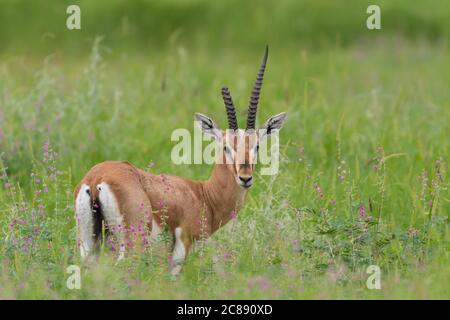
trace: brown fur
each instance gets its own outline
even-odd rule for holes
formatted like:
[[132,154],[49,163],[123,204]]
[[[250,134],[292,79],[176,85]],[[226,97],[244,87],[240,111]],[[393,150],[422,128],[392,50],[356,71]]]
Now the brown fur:
[[[230,169],[227,164],[216,164],[209,180],[200,182],[188,180],[177,176],[167,175],[154,175],[138,168],[127,162],[111,161],[106,161],[93,167],[80,182],[75,190],[75,199],[82,184],[90,186],[91,196],[94,200],[98,198],[98,193],[96,186],[102,182],[107,183],[117,200],[120,211],[124,218],[124,222],[127,227],[136,226],[141,221],[147,221],[148,227],[151,231],[151,221],[146,218],[148,214],[157,221],[158,225],[166,223],[172,234],[177,227],[183,228],[183,241],[187,251],[193,241],[202,237],[201,232],[205,232],[208,236],[227,223],[241,208],[247,191],[236,184],[234,176],[229,174]],[[202,224],[200,219],[204,219],[203,230],[201,231]]]

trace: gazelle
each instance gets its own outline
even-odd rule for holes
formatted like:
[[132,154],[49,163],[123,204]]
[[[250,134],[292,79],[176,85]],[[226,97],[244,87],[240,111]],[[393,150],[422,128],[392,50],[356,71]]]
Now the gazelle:
[[248,190],[252,185],[259,143],[274,131],[281,129],[287,113],[281,113],[268,119],[260,130],[255,130],[256,113],[268,54],[267,47],[251,96],[248,109],[247,125],[245,130],[238,129],[238,125],[235,108],[228,88],[222,88],[222,94],[227,113],[229,130],[221,131],[212,119],[200,113],[195,114],[196,122],[205,134],[213,137],[224,152],[217,152],[217,157],[211,177],[205,181],[192,181],[181,177],[169,175],[154,175],[138,168],[127,162],[115,161],[108,161],[98,164],[91,168],[76,188],[74,195],[80,252],[83,259],[93,252],[97,254],[102,232],[102,225],[104,220],[106,235],[115,235],[120,241],[120,250],[119,259],[124,257],[125,250],[132,241],[131,233],[142,232],[145,237],[145,230],[151,230],[150,238],[155,239],[163,229],[163,225],[168,227],[174,241],[171,267],[171,273],[176,274],[180,272],[182,264],[194,241],[205,235],[209,236],[225,224],[242,208]]

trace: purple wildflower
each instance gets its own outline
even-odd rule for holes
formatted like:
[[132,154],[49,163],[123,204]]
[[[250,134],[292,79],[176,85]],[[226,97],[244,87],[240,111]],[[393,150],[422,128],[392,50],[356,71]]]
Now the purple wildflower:
[[361,220],[364,220],[365,214],[365,209],[364,204],[361,204],[359,207],[359,215]]
[[321,199],[322,198],[324,197],[324,194],[319,184],[315,184],[314,186],[316,191]]

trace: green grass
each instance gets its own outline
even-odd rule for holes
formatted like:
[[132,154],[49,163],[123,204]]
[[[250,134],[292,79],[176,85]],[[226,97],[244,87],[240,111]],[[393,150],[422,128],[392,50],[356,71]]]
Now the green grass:
[[[450,36],[450,11],[448,1],[417,2],[413,5],[407,0],[379,0],[375,1],[361,0],[279,0],[275,2],[270,0],[230,0],[224,1],[192,0],[135,0],[131,2],[116,0],[47,0],[45,5],[35,1],[21,0],[3,0],[0,4],[0,52],[17,53],[32,55],[56,52],[77,56],[85,54],[94,38],[103,34],[105,44],[115,50],[131,50],[160,51],[162,46],[173,45],[219,52],[236,48],[240,51],[259,48],[267,43],[282,46],[296,46],[325,49],[336,44],[348,46],[356,41],[371,39],[382,32],[373,32],[366,28],[367,7],[374,3],[382,8],[382,31],[384,36],[393,34],[412,39],[427,39],[432,42],[442,42]],[[81,31],[70,31],[65,28],[67,5],[78,4],[81,9]]]
[[[407,7],[401,0],[387,6],[387,13],[402,12],[407,22],[428,22],[406,35],[387,27],[385,33],[369,36],[355,16],[338,11],[338,19],[326,22],[330,16],[312,15],[322,11],[308,3],[290,11],[289,1],[279,8],[281,13],[293,18],[303,7],[311,13],[301,27],[279,21],[272,30],[258,20],[268,14],[268,10],[251,15],[252,24],[256,26],[255,39],[247,32],[234,44],[245,19],[241,16],[230,18],[223,47],[218,39],[220,5],[209,7],[199,0],[192,15],[208,12],[207,31],[190,18],[184,21],[180,38],[173,36],[177,25],[164,25],[159,39],[151,39],[139,49],[140,34],[122,39],[113,30],[101,41],[91,41],[100,29],[80,35],[59,34],[52,46],[33,37],[44,29],[18,30],[18,39],[12,40],[4,29],[0,36],[8,39],[0,54],[0,252],[0,299],[11,298],[89,299],[98,298],[216,298],[285,299],[321,298],[450,299],[449,230],[450,200],[448,170],[450,151],[450,94],[447,87],[450,76],[450,46],[440,38],[448,32],[445,11],[432,17],[418,7]],[[245,207],[236,218],[205,242],[197,244],[178,279],[169,277],[165,240],[146,249],[145,254],[134,254],[117,264],[106,248],[97,264],[82,265],[77,248],[72,196],[74,187],[92,165],[105,160],[127,160],[145,169],[153,161],[152,172],[177,174],[194,179],[207,179],[212,168],[206,165],[174,165],[170,160],[172,130],[179,128],[193,129],[193,114],[200,111],[212,117],[223,127],[227,123],[220,95],[220,86],[228,84],[238,107],[239,122],[244,125],[247,102],[266,41],[270,46],[270,55],[257,119],[260,124],[271,115],[287,110],[289,118],[280,134],[282,157],[278,176],[256,176]],[[82,266],[82,290],[67,290],[67,267],[73,264]],[[366,269],[370,265],[380,265],[382,290],[368,290]],[[80,55],[69,52],[78,41],[82,42]],[[30,45],[26,53],[13,55],[29,40]],[[107,9],[113,24],[117,4]],[[139,14],[136,21],[130,28],[139,28]],[[244,13],[252,10],[250,5],[242,7]]]

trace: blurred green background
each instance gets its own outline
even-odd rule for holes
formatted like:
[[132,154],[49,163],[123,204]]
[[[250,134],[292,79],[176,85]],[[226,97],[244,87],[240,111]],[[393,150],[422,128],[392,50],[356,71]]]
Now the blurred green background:
[[[124,1],[114,0],[80,1],[52,0],[48,1],[2,0],[0,4],[0,53],[47,54],[57,52],[76,55],[86,53],[96,36],[104,36],[104,44],[115,52],[135,50],[146,52],[158,51],[176,44],[192,49],[201,49],[225,51],[233,48],[259,50],[265,43],[282,48],[322,48],[350,45],[359,42],[370,42],[381,33],[365,28],[366,9],[371,3],[382,7],[382,31],[383,37],[400,36],[411,40],[426,39],[433,42],[447,41],[450,31],[450,1],[421,1],[413,2],[405,0],[368,1],[356,0],[339,1],[333,0],[287,0],[273,1],[269,0],[249,1],[230,0],[224,1],[189,0],[146,0]],[[65,29],[66,9],[69,4],[78,4],[82,11],[82,31],[72,31]]]

